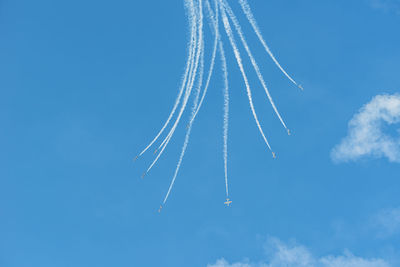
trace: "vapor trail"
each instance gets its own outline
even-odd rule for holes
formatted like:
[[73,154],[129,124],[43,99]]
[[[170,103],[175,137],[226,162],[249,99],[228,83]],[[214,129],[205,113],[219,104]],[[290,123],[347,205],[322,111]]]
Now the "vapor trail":
[[141,156],[157,141],[160,136],[164,131],[168,125],[173,116],[174,115],[179,104],[184,91],[185,86],[188,78],[189,70],[191,66],[192,62],[192,58],[194,57],[195,36],[195,31],[196,25],[195,18],[195,14],[193,13],[193,9],[192,9],[190,10],[189,11],[189,19],[191,31],[189,47],[188,52],[188,56],[181,86],[178,92],[178,94],[173,107],[166,121],[163,126],[159,132],[155,137],[148,145],[137,157],[137,158]]
[[[219,38],[219,32],[215,30],[215,38],[214,42],[212,55],[209,72],[208,75],[203,93],[197,108],[189,123],[191,123],[194,121],[201,107],[206,95],[214,68],[217,49],[217,46]],[[216,12],[215,17],[216,24],[218,25],[219,16],[218,12]],[[206,3],[207,8],[210,8],[209,3],[207,0]],[[214,20],[214,17],[210,12],[211,20],[215,21]]]
[[229,115],[229,90],[228,75],[226,59],[222,41],[219,34],[219,23],[218,19],[219,7],[218,0],[214,0],[215,3],[216,19],[213,19],[214,15],[208,0],[206,0],[206,4],[216,35],[218,38],[218,42],[220,55],[222,66],[224,85],[224,104],[223,127],[223,144],[224,172],[225,178],[226,196],[229,197],[228,178],[228,137]]
[[[198,27],[197,29],[198,22],[197,24],[198,17],[193,2],[193,0],[185,0],[186,6],[190,10],[193,15],[192,18],[193,18],[194,32],[195,32],[193,41],[192,52],[192,56],[193,54],[190,64],[190,68],[187,81],[187,84],[185,84],[186,89],[185,93],[185,97],[188,92],[189,92],[188,89],[190,86],[192,80],[194,67],[195,67],[196,51],[198,51],[197,46],[197,39]],[[155,154],[161,150],[164,145],[169,139],[171,132],[171,130],[158,147],[154,152],[154,154]],[[152,167],[161,155],[159,155],[153,162]],[[174,121],[176,122],[180,118],[178,118]],[[190,98],[190,93],[189,96]]]
[[289,131],[278,110],[267,87],[265,82],[258,65],[254,57],[251,52],[244,35],[240,25],[235,15],[226,0],[222,0],[223,2],[224,7],[233,23],[234,26],[248,55],[250,59],[254,69],[264,89],[265,93],[266,93],[275,113],[279,119],[284,128],[289,132]]
[[270,49],[266,43],[262,35],[257,23],[255,19],[248,3],[247,0],[238,0],[241,5],[242,9],[251,25],[252,25],[253,29],[267,52],[276,65],[289,80],[298,87],[302,90],[303,90],[302,86],[296,83],[297,82],[293,79],[291,77],[283,68],[275,57]]
[[[198,39],[198,42],[195,47],[197,52],[196,53],[196,62],[194,57],[192,67],[190,71],[189,76],[187,87],[187,91],[190,87],[190,91],[193,88],[194,82],[197,74],[198,58],[201,52],[201,49],[199,48],[201,45],[202,40],[196,38],[196,43]],[[173,135],[178,124],[180,120],[180,119],[179,115],[175,122],[174,126],[173,126],[168,134],[156,150],[155,153],[158,151],[162,152],[163,150],[162,148],[168,144]],[[203,18],[199,16],[197,8],[196,10],[196,14],[199,21],[197,23],[199,26],[201,23],[201,29],[202,27],[202,21],[199,20]],[[204,62],[199,62],[202,64],[201,69],[205,68],[204,67]],[[202,32],[199,31],[198,34],[203,36]],[[193,0],[190,0],[192,3],[193,5]]]
[[[189,143],[193,122],[193,117],[197,108],[199,104],[200,90],[196,91],[196,94],[193,105],[191,119],[189,123],[185,137],[184,143],[182,148],[178,163],[175,170],[174,174],[167,193],[163,201],[163,205],[165,204],[168,198],[173,187],[180,169],[186,150]],[[202,83],[202,79],[200,79],[199,82],[199,87],[200,89]],[[204,53],[202,53],[202,58],[204,55]],[[201,74],[201,72],[199,76],[203,76]]]
[[227,197],[229,196],[228,183],[228,138],[229,116],[229,92],[228,75],[226,59],[221,39],[219,43],[220,46],[219,51],[220,49],[220,54],[221,58],[223,74],[224,78],[224,115],[223,128],[224,150],[223,148],[224,164],[225,182],[226,188],[226,193]]
[[[179,113],[175,123],[169,133],[167,137],[165,138],[163,146],[158,154],[156,158],[147,170],[146,173],[148,173],[158,160],[167,146],[172,137],[173,133],[174,133],[177,126],[185,109],[190,95],[194,84],[195,77],[196,77],[202,48],[203,40],[203,18],[201,0],[199,0],[199,10],[196,11],[198,18],[198,42],[196,46],[196,51],[197,49],[196,56],[195,65],[192,74],[191,80],[187,87],[184,99]],[[195,11],[193,4],[193,0],[190,0],[191,6]]]
[[[196,63],[197,53],[199,53],[197,48],[198,44],[197,31],[197,20],[198,18],[196,13],[196,20],[195,18],[196,28],[196,36],[194,40],[195,46],[194,44],[193,51],[193,56],[190,68],[188,80],[186,86],[186,92],[188,92],[188,88],[191,87],[192,82],[196,75],[194,70]],[[173,134],[175,130],[171,130],[175,127],[172,127],[170,131],[155,151],[154,153],[156,153],[162,149],[166,143],[167,141],[168,143],[170,138]],[[179,116],[178,117],[175,121],[176,122],[180,119]],[[191,1],[193,6],[193,0],[186,0],[186,1]]]
[[185,106],[190,96],[190,86],[195,67],[196,63],[198,48],[197,38],[198,32],[198,21],[197,23],[198,17],[192,0],[185,0],[186,5],[190,12],[193,16],[193,23],[195,26],[195,33],[193,49],[193,56],[190,65],[189,76],[186,82],[185,87],[185,93],[183,101],[180,111],[170,131],[164,139],[160,146],[155,150],[154,154],[156,154],[158,150],[159,152],[156,157],[152,163],[144,174],[144,175],[148,173],[158,160],[165,148],[164,144],[168,141],[172,130],[173,130],[174,126],[180,119],[180,114],[185,110]]
[[259,122],[258,118],[256,114],[252,98],[251,90],[248,81],[247,77],[245,73],[241,58],[240,53],[238,49],[227,17],[223,6],[220,7],[224,26],[234,52],[235,57],[238,65],[242,74],[246,87],[249,102],[254,119],[261,134],[267,146],[272,153],[272,150]]
[[[181,152],[180,157],[167,193],[162,203],[165,204],[174,185],[175,181],[180,169],[187,147],[189,143],[191,130],[192,130],[193,121],[195,115],[198,110],[200,104],[199,102],[200,92],[202,85],[203,81],[204,63],[204,41],[202,38],[202,42],[200,48],[201,55],[200,62],[200,69],[198,83],[195,92],[195,97],[192,108],[191,117],[186,134],[183,146]],[[203,15],[202,4],[202,0],[199,0],[199,14],[202,21]],[[202,31],[202,24],[199,29]],[[204,90],[206,90],[208,84],[207,84]],[[209,72],[212,73],[211,67]],[[210,78],[211,74],[207,77]]]

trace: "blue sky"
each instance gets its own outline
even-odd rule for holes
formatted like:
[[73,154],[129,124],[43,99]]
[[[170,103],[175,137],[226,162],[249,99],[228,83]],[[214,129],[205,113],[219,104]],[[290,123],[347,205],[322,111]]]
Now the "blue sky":
[[[398,93],[399,87],[400,46],[398,1],[338,0],[332,1],[294,0],[249,1],[265,38],[281,63],[306,88],[302,93],[286,80],[263,51],[236,2],[232,2],[273,96],[293,135],[289,137],[278,122],[246,59],[258,114],[278,158],[273,160],[257,130],[248,105],[244,86],[232,52],[225,39],[231,92],[229,155],[230,190],[233,205],[229,209],[222,204],[225,199],[222,152],[222,83],[220,70],[214,77],[205,103],[194,125],[190,144],[178,179],[166,206],[160,215],[157,210],[169,185],[184,137],[184,126],[180,128],[159,163],[143,181],[140,176],[153,157],[151,152],[135,164],[131,161],[157,132],[166,118],[176,96],[187,54],[187,21],[182,1],[50,1],[2,0],[0,6],[0,264],[5,267],[52,266],[196,266],[242,264],[273,263],[276,256],[268,248],[296,248],[316,261],[321,261],[331,255],[337,260],[351,258],[394,266],[399,263],[400,229],[399,165],[383,156],[368,156],[347,162],[333,162],[330,152],[348,135],[348,123],[360,109],[377,95]],[[384,129],[395,138],[398,134],[394,123]],[[206,46],[212,43],[212,35],[207,31]]]

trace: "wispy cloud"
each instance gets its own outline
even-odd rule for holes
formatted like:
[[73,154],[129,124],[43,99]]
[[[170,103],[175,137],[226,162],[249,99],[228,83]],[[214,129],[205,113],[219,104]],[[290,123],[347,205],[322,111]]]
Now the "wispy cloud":
[[400,207],[397,208],[385,209],[379,212],[374,216],[373,217],[373,224],[378,230],[379,228],[379,232],[378,232],[380,237],[389,237],[400,233]]
[[291,244],[289,245],[284,243],[277,239],[271,239],[268,241],[269,259],[258,263],[251,263],[249,260],[230,264],[228,261],[222,258],[218,260],[215,264],[210,264],[206,267],[284,267],[282,266],[289,267],[387,267],[391,266],[389,263],[382,259],[370,259],[358,257],[345,250],[344,255],[332,256],[316,257],[305,247],[301,245]]
[[382,10],[386,12],[394,12],[400,15],[400,0],[370,0],[370,4],[373,8]]
[[357,114],[353,117],[349,123],[348,135],[332,150],[331,155],[332,159],[336,162],[344,162],[352,160],[356,160],[366,156],[372,156],[377,158],[381,157],[385,157],[392,162],[400,162],[400,138],[391,136],[385,133],[383,129],[384,123],[388,125],[392,125],[400,122],[400,95],[377,95],[370,102],[363,106]]

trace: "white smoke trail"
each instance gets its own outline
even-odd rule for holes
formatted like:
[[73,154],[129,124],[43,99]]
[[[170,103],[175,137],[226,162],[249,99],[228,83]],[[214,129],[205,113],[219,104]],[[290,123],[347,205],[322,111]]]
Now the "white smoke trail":
[[[203,93],[195,113],[189,123],[192,123],[195,119],[201,107],[206,95],[214,68],[216,55],[218,42],[219,38],[219,32],[215,30],[215,38],[213,48],[212,56],[208,75]],[[218,12],[216,12],[215,17],[216,24],[218,25],[219,16]],[[207,10],[208,8],[209,10],[210,6],[209,1],[206,1]],[[214,16],[210,14],[211,18],[210,18],[213,22],[214,20]]]
[[[185,96],[179,113],[175,122],[169,133],[163,142],[163,146],[158,154],[156,158],[149,167],[146,172],[147,174],[158,160],[167,146],[173,135],[185,109],[190,95],[193,87],[195,78],[197,75],[197,71],[200,59],[203,41],[203,18],[201,0],[199,0],[200,4],[199,5],[199,10],[196,10],[197,15],[198,19],[197,24],[198,22],[198,42],[196,46],[196,51],[197,49],[196,55],[195,66],[194,66],[192,78],[186,90]],[[193,0],[190,0],[191,6],[195,9],[193,5]]]
[[226,59],[222,41],[219,34],[219,27],[218,15],[219,7],[218,0],[214,0],[215,5],[216,15],[215,14],[216,19],[213,19],[214,15],[208,0],[206,0],[206,4],[208,12],[214,28],[214,32],[218,35],[218,42],[220,55],[222,66],[224,85],[224,104],[223,127],[223,137],[224,141],[223,144],[224,172],[225,178],[226,196],[229,197],[228,178],[228,137],[229,115],[229,90],[228,75]]
[[[165,204],[168,198],[176,180],[179,171],[189,142],[191,132],[193,123],[192,119],[189,123],[185,137],[184,143],[181,152],[178,163],[175,170],[172,180],[169,187],[166,195],[163,201],[163,205]],[[196,90],[196,94],[193,105],[191,118],[193,119],[196,109],[197,108],[199,104],[200,90]],[[202,80],[203,79],[199,80],[199,89],[201,86]],[[202,76],[200,71],[200,73],[199,77]],[[204,54],[205,53],[203,53],[202,58]]]
[[[193,51],[193,56],[189,73],[189,76],[188,81],[186,87],[186,92],[188,92],[188,89],[192,83],[196,75],[194,75],[194,69],[196,64],[195,61],[197,57],[196,50],[198,54],[199,53],[197,48],[198,44],[197,32],[196,31],[195,44]],[[158,151],[163,148],[166,143],[167,142],[168,142],[174,131],[175,130],[171,130],[175,127],[172,127],[170,131],[155,151],[154,154]],[[195,18],[196,30],[197,30],[198,21]],[[193,0],[185,0],[192,2],[192,6],[193,4]],[[175,121],[176,122],[178,121],[178,117]],[[194,12],[198,13],[195,11],[194,11]]]
[[[173,126],[168,134],[156,150],[155,153],[158,151],[161,153],[160,149],[163,150],[162,148],[166,146],[166,145],[170,140],[175,131],[175,129],[179,122],[180,118],[179,115],[178,117],[175,122],[177,122],[174,124],[175,128]],[[197,71],[193,71],[193,69],[191,69],[189,75],[188,83],[187,88],[193,88],[193,86],[196,76]],[[199,37],[198,42],[196,48],[197,54],[196,55],[196,60],[200,54],[201,52],[202,51],[197,49],[197,48],[202,45],[200,43],[201,41]],[[195,11],[198,19],[199,20],[199,16],[197,8]],[[193,67],[197,68],[198,60],[197,63],[193,63]],[[198,25],[200,25],[200,21],[198,21],[196,20]],[[195,59],[193,57],[193,62],[195,62]],[[201,68],[204,68],[204,63],[203,61],[203,67]],[[189,1],[193,2],[193,0]],[[200,36],[200,31],[199,34]]]
[[174,127],[180,119],[180,117],[184,110],[189,97],[190,97],[190,86],[195,69],[196,62],[198,51],[198,18],[196,9],[194,6],[193,0],[185,0],[186,4],[193,14],[195,27],[195,34],[193,50],[194,55],[192,59],[189,74],[189,76],[185,85],[186,89],[185,88],[185,93],[183,101],[180,111],[171,129],[167,135],[159,146],[155,151],[154,154],[158,152],[158,154],[143,176],[148,173],[158,160],[165,148],[164,144],[170,139],[171,133],[173,131]]
[[241,5],[242,9],[251,25],[252,25],[253,29],[267,52],[276,65],[289,80],[298,87],[302,90],[303,90],[302,86],[300,85],[293,79],[291,77],[283,68],[275,57],[270,49],[266,43],[263,37],[255,19],[248,3],[247,0],[238,0]]
[[229,196],[228,183],[228,138],[229,116],[229,92],[228,75],[226,59],[223,47],[223,45],[221,39],[219,43],[220,47],[220,49],[219,47],[221,57],[222,67],[224,78],[224,115],[223,128],[224,150],[223,148],[224,164],[225,182],[226,188],[226,193],[227,197]]
[[[156,157],[152,163],[148,168],[146,172],[147,173],[152,169],[159,159],[163,153],[165,149],[169,143],[175,131],[177,126],[179,123],[183,113],[186,108],[187,103],[191,94],[191,91],[193,87],[193,83],[189,83],[191,82],[189,81],[184,98],[181,109],[175,122],[170,131],[163,141],[159,147],[155,152],[159,151]],[[192,71],[191,75],[195,77],[197,72],[197,67],[192,70]],[[198,62],[196,59],[195,66]]]
[[241,58],[240,53],[238,49],[227,17],[225,11],[224,7],[222,5],[221,0],[220,2],[221,6],[220,6],[224,27],[233,49],[236,60],[242,74],[246,87],[249,102],[253,116],[259,130],[259,131],[263,138],[267,146],[273,154],[274,155],[267,139],[264,133],[257,117],[252,99],[251,89],[250,88],[247,77],[245,73]]
[[182,97],[187,80],[190,68],[192,65],[192,59],[194,58],[195,48],[196,36],[195,32],[196,26],[195,15],[193,12],[193,8],[190,8],[190,6],[186,6],[189,10],[189,21],[191,30],[189,46],[188,52],[188,56],[181,86],[179,90],[178,95],[176,99],[173,107],[166,121],[163,126],[159,132],[155,137],[148,145],[136,158],[141,156],[155,143],[164,131],[175,113],[178,106]]
[[289,132],[289,131],[278,110],[267,87],[258,65],[254,57],[251,52],[244,35],[240,25],[235,15],[226,0],[222,0],[225,8],[229,16],[232,21],[235,28],[248,55],[250,59],[254,69],[255,70],[257,75],[272,106],[275,113],[279,119],[284,128]]
[[[192,109],[191,117],[186,134],[184,142],[178,163],[176,167],[175,172],[173,177],[166,195],[162,203],[165,204],[174,185],[175,181],[180,169],[190,138],[190,134],[192,129],[193,119],[200,105],[199,100],[201,87],[202,87],[204,67],[204,41],[203,39],[200,47],[201,57],[200,70],[199,75],[198,84],[195,91],[195,97]],[[202,4],[202,0],[199,0],[199,14],[202,21],[203,15]],[[202,30],[202,24],[199,29]],[[212,74],[212,69],[210,69],[210,70]],[[209,85],[207,83],[206,87]],[[210,74],[208,78],[210,78]]]
[[[192,60],[190,64],[189,77],[187,80],[187,84],[185,84],[186,88],[186,92],[188,92],[188,88],[190,87],[191,82],[193,78],[193,70],[195,66],[195,62],[197,47],[197,34],[198,18],[196,10],[193,3],[193,0],[185,0],[187,8],[192,10],[193,16],[193,22],[195,31],[195,35],[193,43],[194,44],[193,49],[193,55]],[[169,142],[170,137],[171,135],[171,130],[158,147],[154,152],[155,155],[164,146],[167,141]],[[160,155],[156,157],[156,158],[153,162],[152,167],[161,155]],[[179,120],[177,118],[175,122]]]

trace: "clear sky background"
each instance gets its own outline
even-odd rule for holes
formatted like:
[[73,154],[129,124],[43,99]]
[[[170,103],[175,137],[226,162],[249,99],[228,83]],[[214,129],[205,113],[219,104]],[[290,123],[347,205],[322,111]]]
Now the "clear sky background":
[[[268,245],[271,240],[304,248],[317,259],[331,255],[338,257],[348,252],[367,260],[376,258],[395,266],[400,254],[400,194],[399,165],[384,158],[369,157],[346,163],[333,163],[331,150],[347,135],[349,119],[376,95],[397,93],[400,88],[400,6],[397,1],[341,0],[324,1],[310,0],[287,0],[249,1],[264,36],[280,62],[305,89],[303,93],[283,76],[264,52],[236,2],[231,1],[247,35],[275,101],[293,134],[288,136],[273,113],[248,61],[244,61],[248,70],[258,114],[278,158],[274,160],[267,150],[252,118],[243,83],[232,52],[224,36],[228,62],[231,99],[229,142],[229,171],[232,208],[224,207],[225,195],[222,150],[222,82],[219,62],[205,103],[194,125],[190,144],[174,189],[162,213],[156,213],[173,174],[183,140],[186,122],[182,124],[159,163],[143,181],[139,178],[153,158],[152,150],[136,163],[131,161],[154,136],[167,117],[176,96],[187,54],[187,21],[183,1],[98,1],[0,0],[0,267],[169,266],[208,266],[223,258],[228,262],[270,262]],[[211,47],[213,37],[207,28],[206,46]],[[396,136],[395,125],[386,130]]]

